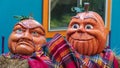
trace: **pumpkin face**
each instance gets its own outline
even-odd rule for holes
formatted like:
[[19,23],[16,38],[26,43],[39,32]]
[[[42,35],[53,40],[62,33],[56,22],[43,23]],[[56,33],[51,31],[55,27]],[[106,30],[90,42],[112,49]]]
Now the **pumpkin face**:
[[97,54],[101,52],[102,52],[105,47],[106,42],[106,38],[107,36],[105,30],[104,23],[100,15],[94,12],[81,12],[83,13],[78,13],[76,16],[72,17],[72,18],[68,27],[67,32],[67,39],[71,45],[72,45],[75,50],[81,54],[86,55],[92,55]]
[[10,51],[14,54],[28,55],[32,55],[32,53],[40,50],[42,45],[46,42],[45,33],[45,32],[42,26],[40,25],[42,24],[40,24],[36,21],[32,19],[25,19],[27,20],[23,20],[19,22],[15,25],[13,30],[9,38],[8,44],[9,42],[9,47]]

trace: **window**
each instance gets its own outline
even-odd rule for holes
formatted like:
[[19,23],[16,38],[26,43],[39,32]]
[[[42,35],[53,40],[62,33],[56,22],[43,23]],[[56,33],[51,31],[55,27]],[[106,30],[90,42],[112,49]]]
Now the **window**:
[[[66,34],[66,30],[70,21],[71,17],[77,14],[75,13],[77,12],[82,12],[83,10],[84,2],[88,2],[90,3],[89,10],[90,11],[94,11],[100,14],[102,17],[105,23],[106,28],[109,30],[110,30],[110,26],[111,10],[111,0],[43,0],[43,25],[45,29],[46,33],[46,38],[50,38],[54,36],[55,33],[59,33],[63,35],[64,37]],[[75,10],[76,9],[78,10]]]

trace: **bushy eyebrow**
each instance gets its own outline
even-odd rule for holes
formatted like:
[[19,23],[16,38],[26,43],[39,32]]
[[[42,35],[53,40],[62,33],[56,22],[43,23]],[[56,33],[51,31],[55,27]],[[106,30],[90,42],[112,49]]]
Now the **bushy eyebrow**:
[[95,18],[91,17],[86,17],[83,19],[92,19],[97,22],[97,20]]
[[[32,28],[28,28],[31,29],[40,28],[45,34],[45,30],[39,25],[37,26]],[[14,26],[14,27],[18,25],[19,25],[23,28],[28,29],[26,27],[18,23]]]
[[73,16],[72,18],[80,19],[79,18],[81,17],[77,16]]
[[34,27],[36,28],[31,28],[32,30],[36,30],[41,31],[39,32],[43,35],[45,35],[45,30],[40,27]]
[[18,24],[15,24],[14,28],[17,26],[19,26],[23,28],[25,28],[25,27],[17,23]]
[[[97,22],[97,20],[95,18],[91,17],[84,17],[84,19],[89,19],[90,18]],[[70,19],[74,18],[79,19],[81,17],[77,16],[74,16]]]

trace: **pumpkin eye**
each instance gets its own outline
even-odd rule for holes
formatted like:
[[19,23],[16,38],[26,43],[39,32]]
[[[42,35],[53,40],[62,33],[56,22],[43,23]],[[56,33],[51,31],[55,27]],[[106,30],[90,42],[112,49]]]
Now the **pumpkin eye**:
[[35,36],[39,36],[39,33],[35,31],[31,33],[33,34],[31,35]]
[[79,28],[79,25],[78,24],[74,24],[73,23],[72,28],[77,29]]
[[88,23],[85,27],[85,29],[93,29],[93,25],[89,24]]
[[23,32],[21,28],[20,28],[16,30],[16,33],[22,33]]

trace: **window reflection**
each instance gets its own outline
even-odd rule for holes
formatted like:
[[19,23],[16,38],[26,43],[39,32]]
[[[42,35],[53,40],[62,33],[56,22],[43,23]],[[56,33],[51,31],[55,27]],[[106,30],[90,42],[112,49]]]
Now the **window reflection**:
[[[49,4],[50,8],[49,13],[50,14],[49,19],[50,20],[49,23],[50,24],[49,27],[49,31],[55,31],[62,30],[66,30],[68,25],[71,18],[71,16],[77,15],[76,14],[76,12],[80,12],[83,11],[84,3],[85,2],[89,2],[90,3],[89,10],[90,11],[94,11],[100,14],[105,21],[105,10],[106,0],[49,0]],[[78,11],[73,11],[73,6],[75,10],[76,8],[77,10]]]

